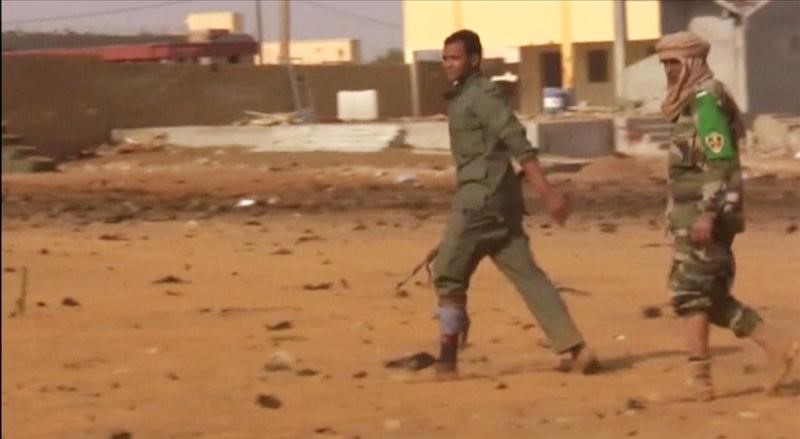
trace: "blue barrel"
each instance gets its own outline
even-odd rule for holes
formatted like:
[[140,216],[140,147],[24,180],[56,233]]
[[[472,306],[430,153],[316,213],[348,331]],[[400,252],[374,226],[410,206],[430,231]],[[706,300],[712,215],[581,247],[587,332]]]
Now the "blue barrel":
[[566,105],[566,97],[564,92],[561,88],[551,87],[547,87],[543,89],[543,111],[546,113],[557,113],[563,110]]

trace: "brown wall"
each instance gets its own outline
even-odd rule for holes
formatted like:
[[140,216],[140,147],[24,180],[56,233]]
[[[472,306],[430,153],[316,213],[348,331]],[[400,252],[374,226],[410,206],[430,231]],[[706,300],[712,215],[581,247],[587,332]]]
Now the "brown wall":
[[[269,112],[285,112],[294,110],[287,72],[283,67],[226,65],[212,71],[206,65],[108,64],[88,58],[58,58],[4,57],[2,64],[2,113],[10,131],[25,136],[27,143],[38,146],[47,155],[62,157],[80,150],[94,147],[107,140],[111,129],[153,126],[227,124],[242,117],[242,110]],[[336,91],[341,90],[378,89],[380,117],[408,116],[411,112],[408,68],[404,65],[364,65],[360,66],[311,66],[297,69],[307,77],[318,116],[323,119],[336,118]]]

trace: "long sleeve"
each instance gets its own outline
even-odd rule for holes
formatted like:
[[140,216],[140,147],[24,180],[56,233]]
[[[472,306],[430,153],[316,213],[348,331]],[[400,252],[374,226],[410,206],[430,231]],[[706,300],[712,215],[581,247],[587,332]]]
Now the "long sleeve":
[[501,140],[509,149],[513,157],[520,163],[537,158],[539,152],[529,141],[526,136],[526,130],[516,117],[507,102],[502,90],[495,84],[490,83],[483,86],[477,91],[475,100],[473,102],[472,109],[489,132]]

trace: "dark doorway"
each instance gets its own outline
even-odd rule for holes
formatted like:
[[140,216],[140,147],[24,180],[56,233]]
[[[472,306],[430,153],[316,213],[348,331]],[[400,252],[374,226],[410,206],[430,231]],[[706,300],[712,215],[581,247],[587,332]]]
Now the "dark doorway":
[[542,87],[553,87],[562,88],[562,73],[561,52],[545,52],[540,55],[540,62],[542,74]]

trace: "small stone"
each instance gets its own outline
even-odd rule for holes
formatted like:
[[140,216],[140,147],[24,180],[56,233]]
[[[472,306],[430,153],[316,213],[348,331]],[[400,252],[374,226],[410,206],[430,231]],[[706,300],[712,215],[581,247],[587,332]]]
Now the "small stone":
[[288,352],[284,351],[278,351],[273,354],[265,365],[264,369],[269,372],[283,371],[290,370],[295,362],[295,360]]
[[599,225],[598,223],[599,230],[603,233],[610,233],[608,234],[615,233],[618,229],[618,225],[613,223],[600,223]]
[[70,297],[65,297],[62,301],[62,305],[64,306],[71,307],[75,307],[80,306],[80,303],[76,300]]
[[317,283],[305,284],[303,285],[303,289],[309,291],[328,290],[333,286],[333,282],[326,282],[324,283]]
[[507,384],[501,382],[496,385],[495,389],[500,390],[504,390],[508,388]]
[[103,234],[98,237],[99,240],[112,241],[126,241],[129,239],[125,237],[117,234]]
[[630,398],[626,401],[625,408],[628,410],[642,410],[646,408],[644,401],[632,398]]
[[306,377],[315,376],[319,374],[319,372],[313,369],[307,368],[303,369],[302,369],[297,372],[297,375],[300,376]]
[[348,282],[345,278],[341,278],[339,282],[340,282],[341,287],[344,289],[349,289],[350,287]]
[[795,233],[798,229],[798,225],[793,223],[788,226],[787,227],[785,230],[787,234],[791,234]]
[[353,378],[360,379],[366,378],[368,375],[369,374],[365,371],[360,371],[352,375]]
[[321,427],[316,429],[313,431],[317,434],[337,434],[337,432],[333,429],[329,427]]
[[404,289],[400,289],[402,290],[399,290],[393,295],[397,298],[406,298],[410,297],[410,293]]
[[273,255],[291,255],[292,253],[291,251],[285,248],[282,247],[276,250],[271,253]]
[[178,375],[173,372],[169,372],[166,376],[167,376],[167,378],[174,381],[178,381],[180,379]]
[[132,433],[131,433],[127,431],[118,430],[113,432],[112,432],[110,436],[108,437],[111,439],[132,439],[133,437]]
[[746,374],[752,374],[757,372],[758,371],[758,367],[754,365],[750,364],[746,364],[743,368],[743,373]]
[[50,254],[50,251],[46,248],[42,248],[39,252],[40,255],[46,255]]
[[152,284],[179,284],[188,283],[188,282],[176,276],[172,275],[168,275],[153,281]]
[[272,395],[267,395],[261,394],[256,397],[256,402],[259,406],[273,410],[278,409],[283,405],[282,401],[276,397]]
[[273,325],[267,325],[266,328],[270,331],[278,331],[292,329],[293,325],[291,321],[282,321]]
[[642,309],[642,314],[643,318],[649,319],[654,318],[660,318],[663,314],[661,308],[657,306],[647,306]]

